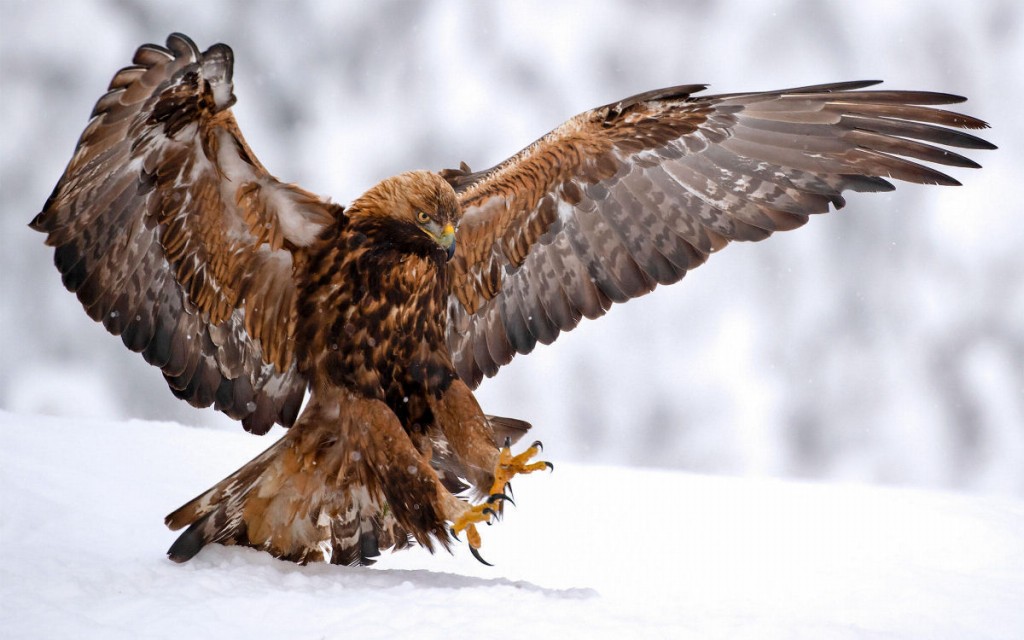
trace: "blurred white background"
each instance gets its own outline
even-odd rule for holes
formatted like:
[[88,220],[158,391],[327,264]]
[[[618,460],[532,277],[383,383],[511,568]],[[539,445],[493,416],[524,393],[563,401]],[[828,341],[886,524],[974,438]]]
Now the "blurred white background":
[[706,472],[885,483],[1024,496],[1024,218],[1018,193],[1024,166],[1024,82],[1024,6],[1016,0],[963,2],[676,1],[672,2],[177,2],[0,0],[0,408],[21,413],[172,420],[199,426],[239,428],[212,410],[197,411],[171,397],[160,374],[90,320],[62,286],[42,237],[26,228],[63,171],[93,104],[117,69],[128,64],[136,47],[182,30],[204,48],[220,40],[235,48],[237,117],[253,149],[273,173],[345,204],[384,176],[416,168],[441,169],[466,161],[478,170],[507,157],[576,112],[651,88],[684,83],[711,82],[711,92],[758,90],[842,80],[885,78],[887,88],[941,90],[971,97],[963,109],[994,124],[984,135],[1001,149],[969,153],[986,168],[953,172],[966,186],[944,188],[903,185],[893,194],[851,194],[848,208],[758,245],[734,245],[678,284],[626,305],[515,362],[480,388],[484,410],[531,420],[551,459],[670,467]]

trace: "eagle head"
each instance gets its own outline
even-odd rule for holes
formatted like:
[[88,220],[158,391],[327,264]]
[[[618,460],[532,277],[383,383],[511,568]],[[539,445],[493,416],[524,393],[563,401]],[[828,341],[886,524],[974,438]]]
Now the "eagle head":
[[456,228],[461,217],[461,209],[455,192],[451,185],[438,174],[428,171],[412,171],[388,178],[377,184],[354,202],[346,212],[354,219],[361,217],[378,222],[388,221],[395,230],[405,232],[398,234],[417,244],[425,237],[442,249],[449,261],[456,253]]

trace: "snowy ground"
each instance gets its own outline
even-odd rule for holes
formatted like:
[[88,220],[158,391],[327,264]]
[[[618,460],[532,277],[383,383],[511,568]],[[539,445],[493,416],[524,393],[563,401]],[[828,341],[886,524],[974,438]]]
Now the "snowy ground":
[[415,551],[386,556],[373,568],[291,565],[247,549],[211,548],[186,565],[173,565],[163,554],[175,536],[162,526],[162,516],[269,445],[269,440],[237,433],[196,429],[168,423],[76,421],[0,413],[0,627],[5,638],[459,638],[838,638],[1024,638],[1024,502],[916,491],[697,476],[690,474],[559,464],[555,474],[523,478],[515,484],[517,503],[500,525],[484,529],[484,552],[495,568],[478,565],[462,546],[453,557]]

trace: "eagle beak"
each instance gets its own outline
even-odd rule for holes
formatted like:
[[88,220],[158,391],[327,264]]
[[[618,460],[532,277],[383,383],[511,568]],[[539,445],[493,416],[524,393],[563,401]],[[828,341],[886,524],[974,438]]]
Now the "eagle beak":
[[454,256],[456,252],[456,241],[455,230],[452,224],[448,222],[443,229],[441,235],[437,236],[437,241],[440,246],[446,250],[447,254],[447,260],[451,260]]

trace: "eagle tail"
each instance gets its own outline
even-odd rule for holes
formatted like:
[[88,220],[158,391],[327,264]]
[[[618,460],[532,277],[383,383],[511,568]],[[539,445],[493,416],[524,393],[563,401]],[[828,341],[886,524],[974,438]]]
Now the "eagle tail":
[[[214,540],[217,532],[217,526],[209,521],[215,514],[214,510],[192,522],[190,527],[179,536],[166,553],[170,559],[179,563],[185,562],[193,557],[208,543]],[[181,512],[190,504],[171,515],[181,517]],[[219,510],[222,515],[225,511]]]
[[344,565],[371,564],[382,549],[407,547],[412,544],[409,534],[396,520],[383,494],[377,487],[366,461],[354,454],[337,432],[320,421],[305,422],[301,421],[275,444],[228,477],[167,516],[165,522],[172,531],[187,527],[168,550],[168,557],[175,562],[187,562],[209,543],[246,546],[266,551],[277,557],[302,564],[323,561]]
[[[355,398],[346,392],[324,390],[314,395],[294,426],[279,441],[226,478],[167,516],[165,522],[173,530],[185,529],[167,551],[174,562],[187,562],[210,543],[253,547],[297,563],[326,561],[336,564],[371,564],[383,549],[408,547],[415,541],[432,551],[436,543],[447,549],[450,540],[445,522],[461,512],[454,494],[469,488],[463,481],[469,472],[442,438],[437,442],[429,466],[383,402]],[[504,441],[516,441],[530,428],[528,423],[512,419],[487,416],[496,437]]]
[[248,526],[243,517],[246,499],[260,483],[284,442],[284,438],[277,443],[217,484],[165,517],[165,523],[171,530],[177,530],[187,525],[187,529],[180,535],[167,552],[170,559],[179,563],[188,561],[209,543],[234,544],[246,544]]

